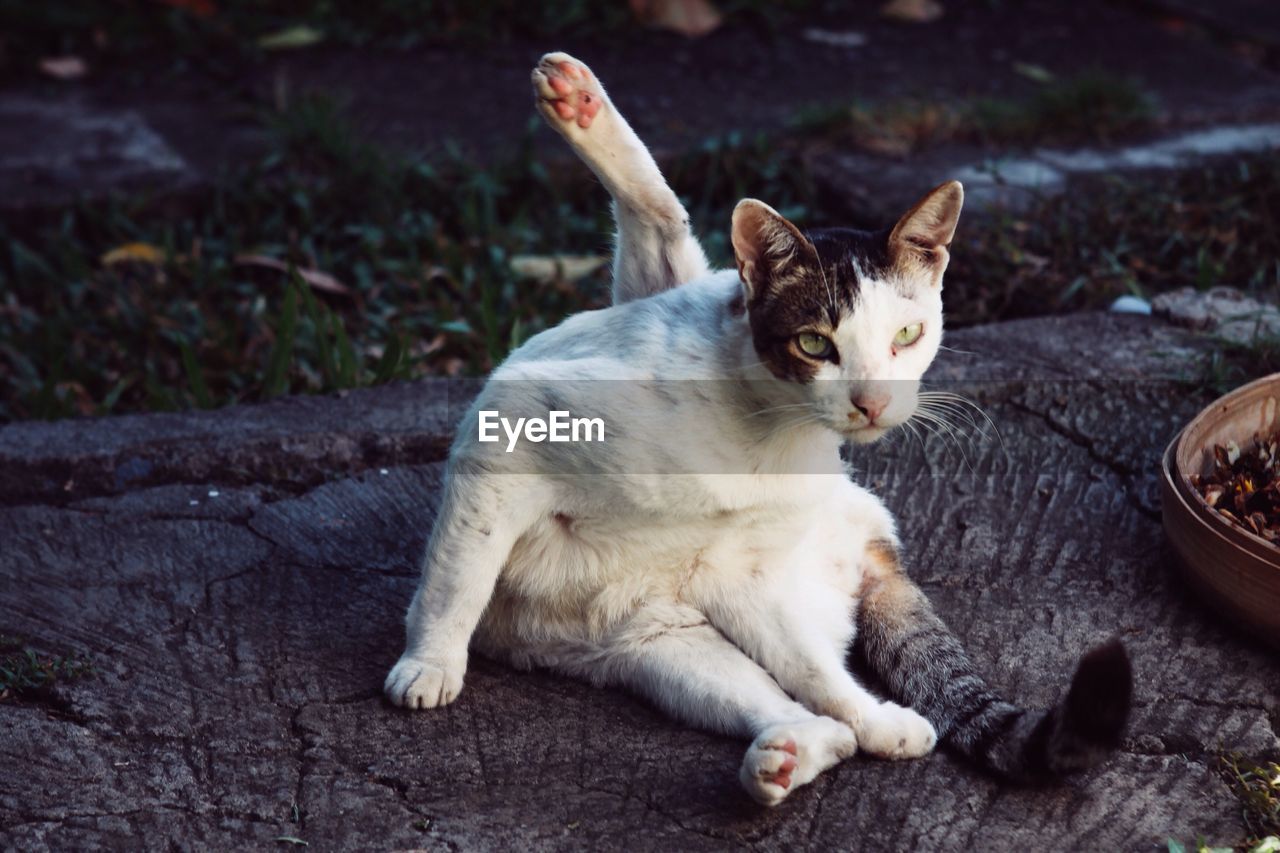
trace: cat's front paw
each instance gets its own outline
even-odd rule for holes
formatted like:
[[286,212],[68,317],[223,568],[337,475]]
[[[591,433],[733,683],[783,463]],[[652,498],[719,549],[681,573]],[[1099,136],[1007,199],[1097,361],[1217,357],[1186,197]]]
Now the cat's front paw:
[[564,53],[552,53],[544,55],[532,73],[532,81],[539,109],[551,124],[563,133],[575,126],[584,130],[589,128],[606,103],[604,92],[595,76],[585,64]]
[[465,670],[465,661],[452,663],[406,655],[401,658],[388,674],[384,684],[384,691],[388,699],[397,706],[413,709],[428,709],[445,705],[453,701],[462,689]]
[[865,753],[882,759],[895,760],[921,757],[932,751],[937,741],[936,731],[928,721],[912,709],[888,701],[877,707],[873,713],[864,717],[858,729],[859,748]]

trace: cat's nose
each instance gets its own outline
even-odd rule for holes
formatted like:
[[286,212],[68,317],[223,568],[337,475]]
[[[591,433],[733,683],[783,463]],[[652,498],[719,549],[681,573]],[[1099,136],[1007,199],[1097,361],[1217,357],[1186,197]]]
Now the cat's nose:
[[851,402],[855,409],[862,413],[866,418],[869,424],[874,424],[887,407],[890,401],[889,395],[877,394],[865,394],[851,396]]

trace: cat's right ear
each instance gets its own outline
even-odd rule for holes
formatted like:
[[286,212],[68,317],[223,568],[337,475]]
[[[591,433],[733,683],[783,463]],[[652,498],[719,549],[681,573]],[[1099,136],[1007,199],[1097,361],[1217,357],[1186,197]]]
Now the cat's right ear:
[[789,271],[799,260],[812,258],[816,253],[813,246],[794,225],[766,204],[753,199],[744,199],[737,204],[733,213],[731,237],[740,276],[748,302],[787,280]]
[[888,249],[895,269],[906,279],[923,279],[933,286],[939,286],[949,261],[949,247],[954,236],[964,199],[963,187],[960,182],[952,180],[936,187],[903,216],[892,231],[888,239]]

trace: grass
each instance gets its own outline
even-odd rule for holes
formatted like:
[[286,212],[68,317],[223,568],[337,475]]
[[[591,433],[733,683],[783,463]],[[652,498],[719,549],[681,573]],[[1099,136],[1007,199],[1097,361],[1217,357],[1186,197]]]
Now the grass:
[[[1226,753],[1220,757],[1219,772],[1241,803],[1242,815],[1250,837],[1244,844],[1248,846],[1258,845],[1269,837],[1280,836],[1280,765],[1275,762],[1254,762],[1237,753]],[[1280,850],[1280,844],[1275,849]]]
[[1118,137],[1151,127],[1157,114],[1153,98],[1134,81],[1099,70],[1090,70],[1069,78],[1046,78],[1028,99],[982,98],[956,103],[909,99],[873,104],[811,106],[798,114],[794,122],[799,131],[820,134],[840,144],[850,144],[876,154],[904,157],[924,148],[946,142],[964,142],[1000,147],[1054,144],[1109,143]]
[[1252,380],[1280,371],[1280,338],[1263,337],[1248,344],[1222,340],[1191,384],[1210,391],[1217,397]]
[[1227,846],[1210,846],[1202,836],[1191,846],[1176,839],[1168,838],[1166,846],[1169,853],[1232,853],[1237,850],[1246,853],[1280,853],[1280,765],[1275,762],[1256,762],[1236,753],[1227,752],[1218,756],[1217,772],[1240,803],[1242,819],[1247,836],[1237,843]]
[[92,676],[95,671],[90,660],[74,656],[54,657],[40,654],[30,648],[19,638],[8,636],[0,636],[0,701],[11,699],[30,699],[46,694],[55,683],[71,681]]
[[[593,181],[552,179],[527,145],[521,154],[485,169],[455,154],[433,162],[396,159],[358,140],[336,104],[305,97],[269,119],[275,145],[262,161],[231,177],[215,197],[189,217],[175,221],[138,199],[70,210],[57,222],[24,232],[0,226],[0,360],[0,420],[216,406],[291,392],[322,391],[426,374],[477,374],[488,370],[515,345],[572,312],[603,304],[608,292],[603,270],[573,282],[565,276],[531,279],[514,262],[525,254],[607,254],[611,232],[607,202]],[[727,223],[732,204],[775,166],[763,141],[735,138],[707,143],[672,167],[700,221]],[[806,181],[779,178],[774,203],[800,219],[809,215]],[[256,259],[336,276],[342,292],[319,291]],[[724,253],[721,228],[709,244]]]
[[[423,375],[477,375],[488,370],[527,337],[607,298],[607,271],[530,275],[524,256],[607,255],[611,230],[605,194],[579,170],[553,177],[527,139],[515,155],[482,167],[455,153],[430,161],[399,159],[365,143],[348,125],[339,103],[306,95],[265,116],[274,144],[262,160],[229,176],[214,196],[177,219],[136,197],[66,211],[57,222],[0,225],[0,420],[213,407],[288,393],[328,391]],[[951,326],[1103,306],[1124,292],[1146,296],[1175,286],[1231,283],[1262,294],[1280,290],[1280,156],[1270,154],[1146,183],[1106,182],[1093,191],[1045,200],[1020,215],[962,222],[944,295]],[[797,142],[779,146],[764,138],[729,135],[692,150],[666,168],[715,262],[728,263],[727,225],[733,204],[744,195],[760,196],[805,226],[843,223],[844,215],[821,207],[818,176],[808,173]],[[1225,382],[1250,369],[1249,354],[1226,350],[1212,381]]]
[[1189,285],[1201,289],[1226,283],[1263,296],[1280,294],[1280,154],[1272,153],[1239,158],[1223,167],[1207,167],[1144,180],[1104,180],[1086,190],[1042,200],[1023,213],[1003,216],[988,224],[961,223],[946,292],[950,320],[961,325],[996,319],[1104,307],[1115,297],[1127,293],[1143,297]]

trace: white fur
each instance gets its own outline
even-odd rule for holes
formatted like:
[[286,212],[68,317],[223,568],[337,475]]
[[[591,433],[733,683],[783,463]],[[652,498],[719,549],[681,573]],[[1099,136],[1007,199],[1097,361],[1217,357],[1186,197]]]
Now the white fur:
[[[408,647],[386,680],[386,693],[397,705],[427,709],[453,701],[461,688],[469,647],[521,667],[544,666],[600,684],[628,686],[690,724],[754,739],[739,774],[750,796],[770,806],[858,748],[885,759],[923,756],[935,743],[933,727],[915,712],[872,697],[846,670],[865,550],[873,540],[896,540],[893,520],[879,499],[851,481],[839,456],[840,442],[864,427],[850,426],[849,390],[858,383],[901,379],[909,392],[896,396],[885,422],[900,423],[914,411],[915,383],[935,353],[941,329],[941,304],[933,291],[906,298],[891,283],[865,281],[859,306],[835,331],[842,365],[824,368],[823,381],[804,386],[778,381],[758,362],[746,316],[730,309],[740,285],[734,272],[710,273],[680,207],[642,145],[608,101],[589,129],[561,120],[544,102],[556,93],[545,81],[569,57],[555,53],[542,61],[533,78],[547,115],[614,194],[619,230],[614,307],[574,316],[519,348],[492,376],[454,442],[442,507],[428,547],[421,584],[408,611]],[[545,414],[548,400],[575,414],[604,418],[605,443],[520,443],[513,452],[475,440],[477,410]],[[928,338],[908,353],[892,356],[890,344],[897,328],[924,321]]]

